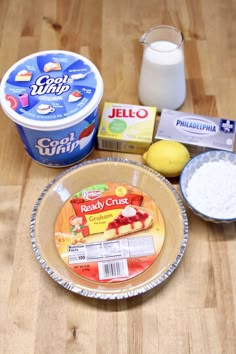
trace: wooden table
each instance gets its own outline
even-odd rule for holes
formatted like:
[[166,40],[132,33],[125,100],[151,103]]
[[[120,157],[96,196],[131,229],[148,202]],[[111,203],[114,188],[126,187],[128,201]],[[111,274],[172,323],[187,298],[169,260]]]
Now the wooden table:
[[[0,354],[97,353],[112,354],[191,353],[236,353],[235,301],[236,293],[236,259],[235,224],[214,224],[203,221],[187,209],[189,221],[189,241],[182,262],[166,284],[140,296],[120,301],[105,301],[86,298],[68,291],[56,283],[42,270],[33,253],[29,233],[29,225],[32,209],[39,195],[50,180],[63,171],[42,166],[33,161],[25,152],[14,125],[1,110],[0,117],[0,308]],[[183,31],[185,38],[186,71],[187,79],[187,98],[181,110],[196,113],[214,116],[223,116],[235,119],[236,105],[236,46],[235,3],[229,0],[187,1],[95,0],[34,0],[0,0],[0,79],[12,64],[24,56],[41,50],[62,49],[73,51],[88,57],[99,69],[104,80],[105,89],[100,109],[105,101],[138,104],[137,88],[143,49],[138,42],[141,35],[151,26],[159,24],[169,24],[177,27]],[[143,156],[95,150],[87,159],[102,157],[125,157],[141,163]],[[172,182],[178,190],[178,180]]]

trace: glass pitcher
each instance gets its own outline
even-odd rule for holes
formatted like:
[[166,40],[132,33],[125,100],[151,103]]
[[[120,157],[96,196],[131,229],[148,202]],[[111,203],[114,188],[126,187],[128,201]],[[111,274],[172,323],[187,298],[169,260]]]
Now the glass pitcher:
[[164,108],[176,110],[184,103],[186,95],[186,86],[184,62],[184,40],[182,32],[173,27],[164,25],[150,28],[140,39],[139,42],[144,45],[144,50],[139,82],[139,98],[142,104],[149,106],[155,106],[159,112]]

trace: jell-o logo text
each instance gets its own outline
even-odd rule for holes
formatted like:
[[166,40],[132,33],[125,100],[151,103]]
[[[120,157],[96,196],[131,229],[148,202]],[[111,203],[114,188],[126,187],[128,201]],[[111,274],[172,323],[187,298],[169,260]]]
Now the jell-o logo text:
[[70,89],[70,85],[68,85],[68,80],[69,76],[64,74],[62,77],[58,77],[54,78],[49,76],[50,75],[45,75],[38,77],[34,84],[30,86],[31,90],[31,96],[39,95],[50,94],[60,95]]
[[147,117],[148,116],[148,112],[146,109],[142,108],[137,110],[122,108],[112,108],[111,112],[112,113],[108,115],[108,118],[138,118],[143,119]]

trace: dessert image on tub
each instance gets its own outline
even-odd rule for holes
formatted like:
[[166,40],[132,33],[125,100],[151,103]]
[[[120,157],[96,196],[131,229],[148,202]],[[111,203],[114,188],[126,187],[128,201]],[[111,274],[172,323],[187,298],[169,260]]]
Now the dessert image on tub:
[[18,72],[17,73],[15,77],[15,81],[30,81],[32,77],[32,72],[27,72],[29,71],[22,69],[24,70],[22,70]]
[[91,280],[106,282],[112,282],[121,281],[136,276],[151,266],[158,256],[164,243],[165,229],[163,218],[160,210],[150,197],[135,187],[123,184],[107,182],[86,187],[67,200],[58,214],[55,224],[55,244],[61,258],[72,271]]
[[39,106],[38,104],[37,111],[38,113],[42,115],[48,114],[54,112],[55,110],[51,105],[47,104],[40,104]]

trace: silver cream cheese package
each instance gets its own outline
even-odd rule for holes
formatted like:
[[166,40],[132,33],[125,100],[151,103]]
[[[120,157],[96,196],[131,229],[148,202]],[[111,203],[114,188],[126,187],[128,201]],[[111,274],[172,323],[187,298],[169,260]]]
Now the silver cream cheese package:
[[225,118],[218,118],[188,113],[166,109],[163,109],[161,115],[155,136],[155,141],[160,140],[172,140],[180,142],[186,145],[191,155],[194,155],[201,152],[213,149],[219,149],[233,152],[234,148],[236,121]]

